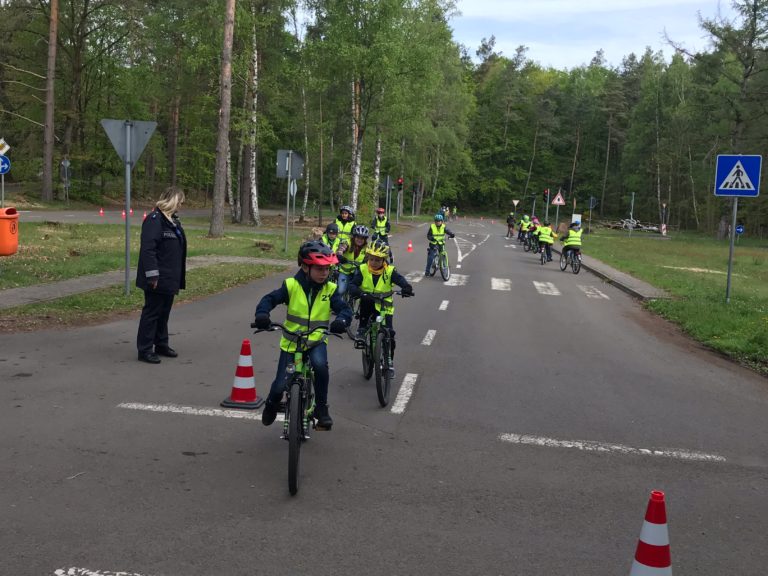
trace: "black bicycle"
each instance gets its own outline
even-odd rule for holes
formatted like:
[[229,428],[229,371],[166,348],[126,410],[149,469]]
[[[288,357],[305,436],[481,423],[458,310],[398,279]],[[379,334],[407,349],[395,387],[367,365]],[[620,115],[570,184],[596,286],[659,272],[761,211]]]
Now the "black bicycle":
[[371,320],[362,339],[355,341],[355,348],[362,350],[363,377],[367,380],[375,373],[377,397],[381,408],[388,405],[392,377],[394,372],[392,358],[392,335],[386,324],[386,311],[394,306],[385,300],[394,295],[405,297],[411,296],[395,291],[384,293],[376,293],[362,292],[363,296],[371,299],[381,305],[381,309]]
[[[324,336],[341,336],[328,331],[326,326],[320,326],[308,331],[292,331],[279,323],[272,323],[269,329],[264,330],[258,329],[255,333],[270,331],[282,330],[284,335],[295,338],[296,348],[293,362],[289,362],[286,368],[286,373],[289,377],[286,388],[287,392],[287,398],[283,431],[281,438],[288,440],[289,448],[288,483],[290,495],[294,495],[298,492],[300,449],[302,443],[310,439],[309,430],[316,428],[314,392],[314,372],[309,357],[310,350],[309,343],[310,335],[317,331],[321,330]],[[256,328],[255,324],[251,324],[252,328]]]
[[578,274],[581,267],[582,256],[579,248],[575,248],[567,251],[563,250],[560,256],[560,267],[561,271],[565,271],[570,264],[573,274]]

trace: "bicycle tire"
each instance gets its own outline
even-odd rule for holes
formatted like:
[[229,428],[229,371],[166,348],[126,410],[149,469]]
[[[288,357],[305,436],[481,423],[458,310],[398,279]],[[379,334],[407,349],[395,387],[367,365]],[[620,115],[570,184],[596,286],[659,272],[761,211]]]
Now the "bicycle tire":
[[440,255],[440,269],[441,275],[444,281],[449,281],[451,273],[447,254],[444,253]]
[[578,256],[579,255],[572,255],[571,258],[571,267],[574,275],[578,274],[580,270],[581,266],[581,262]]
[[302,440],[303,415],[301,399],[301,389],[298,381],[294,380],[290,386],[289,395],[288,412],[286,416],[289,420],[288,430],[289,452],[289,462],[288,479],[289,491],[292,496],[298,492],[300,451]]
[[382,329],[377,335],[374,351],[374,363],[376,378],[376,388],[378,400],[381,407],[386,407],[388,403],[391,378],[389,371],[389,363],[387,358],[389,351],[384,332]]
[[523,241],[523,248],[525,252],[529,252],[531,249],[532,248],[530,240],[527,238],[526,237]]
[[429,271],[429,276],[431,277],[435,275],[437,270],[437,263],[438,255],[436,254],[433,259]]
[[353,313],[352,318],[349,324],[346,329],[347,334],[350,339],[354,340],[356,337],[356,329],[353,327],[355,319],[359,319],[359,304],[360,300],[356,298],[349,298],[348,303],[352,309]]
[[565,271],[568,265],[568,262],[566,256],[564,252],[561,252],[559,264],[560,268],[561,271]]
[[365,337],[366,341],[366,346],[362,350],[362,354],[363,374],[365,379],[369,381],[372,376],[374,368],[373,355],[373,346],[372,348],[370,333],[366,333]]

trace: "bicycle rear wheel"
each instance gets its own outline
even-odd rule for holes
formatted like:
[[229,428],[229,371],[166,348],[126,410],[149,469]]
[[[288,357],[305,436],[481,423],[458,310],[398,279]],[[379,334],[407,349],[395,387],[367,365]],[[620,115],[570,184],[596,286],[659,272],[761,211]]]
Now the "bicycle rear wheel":
[[571,266],[573,274],[578,274],[580,270],[581,266],[581,260],[579,254],[571,254]]
[[448,261],[448,257],[446,253],[442,253],[440,256],[440,269],[441,275],[444,281],[448,281],[451,274],[449,265]]
[[378,400],[381,407],[385,407],[388,403],[391,378],[391,374],[389,368],[389,338],[385,334],[383,329],[377,335],[373,356],[374,358],[376,388]]
[[523,248],[525,252],[529,252],[531,249],[531,241],[526,236],[523,240]]
[[540,261],[541,265],[544,265],[546,261],[546,252],[544,246],[540,246],[539,250],[540,254]]
[[567,267],[568,264],[565,252],[561,252],[559,263],[560,269],[561,271],[565,271]]
[[371,341],[370,332],[367,332],[365,336],[366,345],[362,350],[363,375],[366,380],[370,379],[373,373],[374,368],[373,351],[373,345]]
[[289,464],[288,479],[289,491],[292,496],[298,492],[300,451],[302,440],[303,414],[301,398],[301,389],[298,381],[294,380],[289,389],[289,396],[288,411],[285,417],[289,419],[288,430],[289,452]]

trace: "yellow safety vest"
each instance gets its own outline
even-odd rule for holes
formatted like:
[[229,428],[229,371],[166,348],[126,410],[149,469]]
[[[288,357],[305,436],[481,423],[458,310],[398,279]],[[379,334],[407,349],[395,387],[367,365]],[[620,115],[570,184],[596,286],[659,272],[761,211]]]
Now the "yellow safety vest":
[[339,233],[338,237],[340,241],[344,241],[349,244],[351,244],[351,232],[356,223],[355,221],[343,222],[337,218],[335,222],[339,229]]
[[387,235],[386,228],[388,220],[385,216],[385,218],[380,220],[381,219],[375,218],[375,226],[374,231],[381,236]]
[[[288,310],[284,324],[287,329],[294,331],[306,331],[321,326],[328,327],[331,314],[330,300],[337,287],[334,282],[327,282],[316,295],[314,300],[310,305],[303,287],[295,278],[289,278],[284,281],[289,294]],[[280,348],[287,352],[295,352],[297,347],[297,338],[284,332],[280,342]],[[327,341],[327,337],[319,330],[311,334],[308,344],[310,348]]]
[[327,234],[323,234],[321,241],[325,244],[330,247],[333,252],[335,252],[338,250],[340,243],[340,239],[338,234],[335,240],[331,242]]
[[520,225],[521,228],[523,232],[525,232],[529,231],[531,226],[531,222],[529,221],[522,221]]
[[552,229],[548,226],[540,225],[542,226],[537,227],[537,232],[540,243],[553,244],[554,242]]
[[445,226],[444,224],[439,227],[433,223],[431,226],[431,230],[433,239],[429,244],[444,244],[445,230]]
[[568,234],[563,243],[564,246],[574,246],[579,247],[582,245],[582,241],[581,237],[584,230],[570,230]]
[[[361,267],[361,271],[363,279],[361,286],[361,291],[377,294],[387,293],[392,291],[392,275],[395,269],[391,264],[381,275],[378,281],[375,285],[373,280],[374,276],[370,271],[367,266]],[[392,315],[394,311],[393,297],[391,296],[384,300],[388,305],[384,306],[382,311],[382,304],[377,301],[375,305],[377,311],[386,315]]]
[[[357,263],[361,263],[365,260],[366,252],[365,248],[361,249],[357,257],[354,257],[354,248],[350,247],[348,251],[345,253],[345,257],[347,257],[347,259]],[[342,263],[339,267],[340,272],[349,275],[354,273],[356,267],[352,264],[348,263]]]

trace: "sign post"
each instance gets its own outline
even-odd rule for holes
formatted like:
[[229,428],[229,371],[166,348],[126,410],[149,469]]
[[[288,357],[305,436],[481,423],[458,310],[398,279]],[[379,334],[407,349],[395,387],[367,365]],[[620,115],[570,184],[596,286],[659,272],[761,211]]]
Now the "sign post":
[[733,197],[733,204],[732,219],[730,235],[729,260],[728,267],[726,293],[726,303],[730,303],[731,283],[734,251],[737,223],[738,203],[739,197],[758,197],[759,193],[762,155],[718,155],[717,159],[714,196]]
[[68,158],[64,157],[66,158],[61,162],[61,176],[64,182],[64,190],[65,200],[68,204],[69,198],[70,182],[70,178],[71,174],[70,169],[71,164]]
[[555,197],[551,203],[556,206],[556,215],[555,230],[556,232],[559,222],[559,207],[565,205],[564,198],[562,194],[562,190],[558,188],[558,192]]
[[[546,202],[545,217],[545,221],[549,220],[548,212],[549,214],[549,208],[550,202],[548,201]],[[546,198],[546,200],[549,200],[549,195],[550,193],[548,188],[544,190],[544,194]]]
[[288,180],[287,184],[285,226],[284,245],[284,250],[287,254],[288,244],[288,230],[289,218],[291,210],[291,197],[294,196],[294,209],[295,207],[295,193],[296,185],[295,180],[302,178],[304,163],[303,157],[298,153],[292,150],[286,150],[280,149],[277,154],[276,175],[279,179],[285,178]]
[[9,158],[4,155],[0,155],[0,208],[4,206],[4,178],[5,174],[9,172],[11,168],[11,163]]
[[589,214],[588,229],[587,233],[591,235],[591,220],[593,208],[597,206],[598,202],[598,201],[595,197],[591,196],[590,195],[589,204]]
[[131,172],[138,160],[157,126],[157,122],[106,119],[102,119],[101,123],[113,146],[118,155],[125,164],[125,295],[129,295],[130,291],[130,216]]
[[634,208],[635,192],[632,192],[631,200],[630,213],[629,233],[629,237],[631,238],[632,232],[632,230],[634,226],[634,218],[633,214]]

